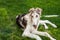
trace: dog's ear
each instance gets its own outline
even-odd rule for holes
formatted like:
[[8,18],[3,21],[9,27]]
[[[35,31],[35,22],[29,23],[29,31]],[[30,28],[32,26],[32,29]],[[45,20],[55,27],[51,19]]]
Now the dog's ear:
[[34,8],[31,8],[29,11],[29,13],[33,13],[34,12]]
[[40,8],[36,8],[36,12],[41,15],[42,9]]

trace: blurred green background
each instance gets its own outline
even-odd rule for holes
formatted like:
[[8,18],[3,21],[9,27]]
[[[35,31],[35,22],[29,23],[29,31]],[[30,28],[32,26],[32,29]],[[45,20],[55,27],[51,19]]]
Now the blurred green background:
[[[36,39],[26,38],[28,37],[23,37],[21,36],[23,31],[19,28],[18,27],[16,24],[16,15],[21,14],[28,13],[28,10],[33,7],[35,8],[38,7],[43,9],[42,16],[45,15],[60,15],[60,4],[60,0],[0,0],[0,40],[34,40]],[[41,26],[43,25],[40,26],[38,30],[41,31],[46,31],[47,32],[52,36],[58,40],[60,40],[60,16],[59,17],[55,17],[49,18],[41,17],[41,19],[47,20],[51,21],[51,22],[56,24],[57,26],[57,28],[54,28],[48,24],[46,24],[50,27],[49,28],[48,30],[43,29],[45,28]],[[47,37],[42,37],[42,36],[40,37],[44,40],[51,40]]]

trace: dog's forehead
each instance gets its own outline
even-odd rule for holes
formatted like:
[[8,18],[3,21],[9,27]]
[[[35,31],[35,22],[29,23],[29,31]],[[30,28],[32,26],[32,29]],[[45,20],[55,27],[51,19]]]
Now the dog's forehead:
[[40,15],[42,11],[42,9],[40,8],[32,8],[28,11],[32,14],[39,14]]

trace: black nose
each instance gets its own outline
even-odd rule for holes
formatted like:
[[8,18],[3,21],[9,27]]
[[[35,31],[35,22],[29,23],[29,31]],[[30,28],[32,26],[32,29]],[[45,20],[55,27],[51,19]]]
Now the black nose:
[[38,25],[34,25],[32,26],[36,28],[37,26]]

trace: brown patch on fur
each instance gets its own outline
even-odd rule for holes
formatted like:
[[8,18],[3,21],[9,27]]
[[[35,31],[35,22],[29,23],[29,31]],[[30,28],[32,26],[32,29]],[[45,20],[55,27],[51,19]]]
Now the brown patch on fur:
[[26,28],[27,22],[28,21],[23,18],[22,23],[25,27],[23,28]]

